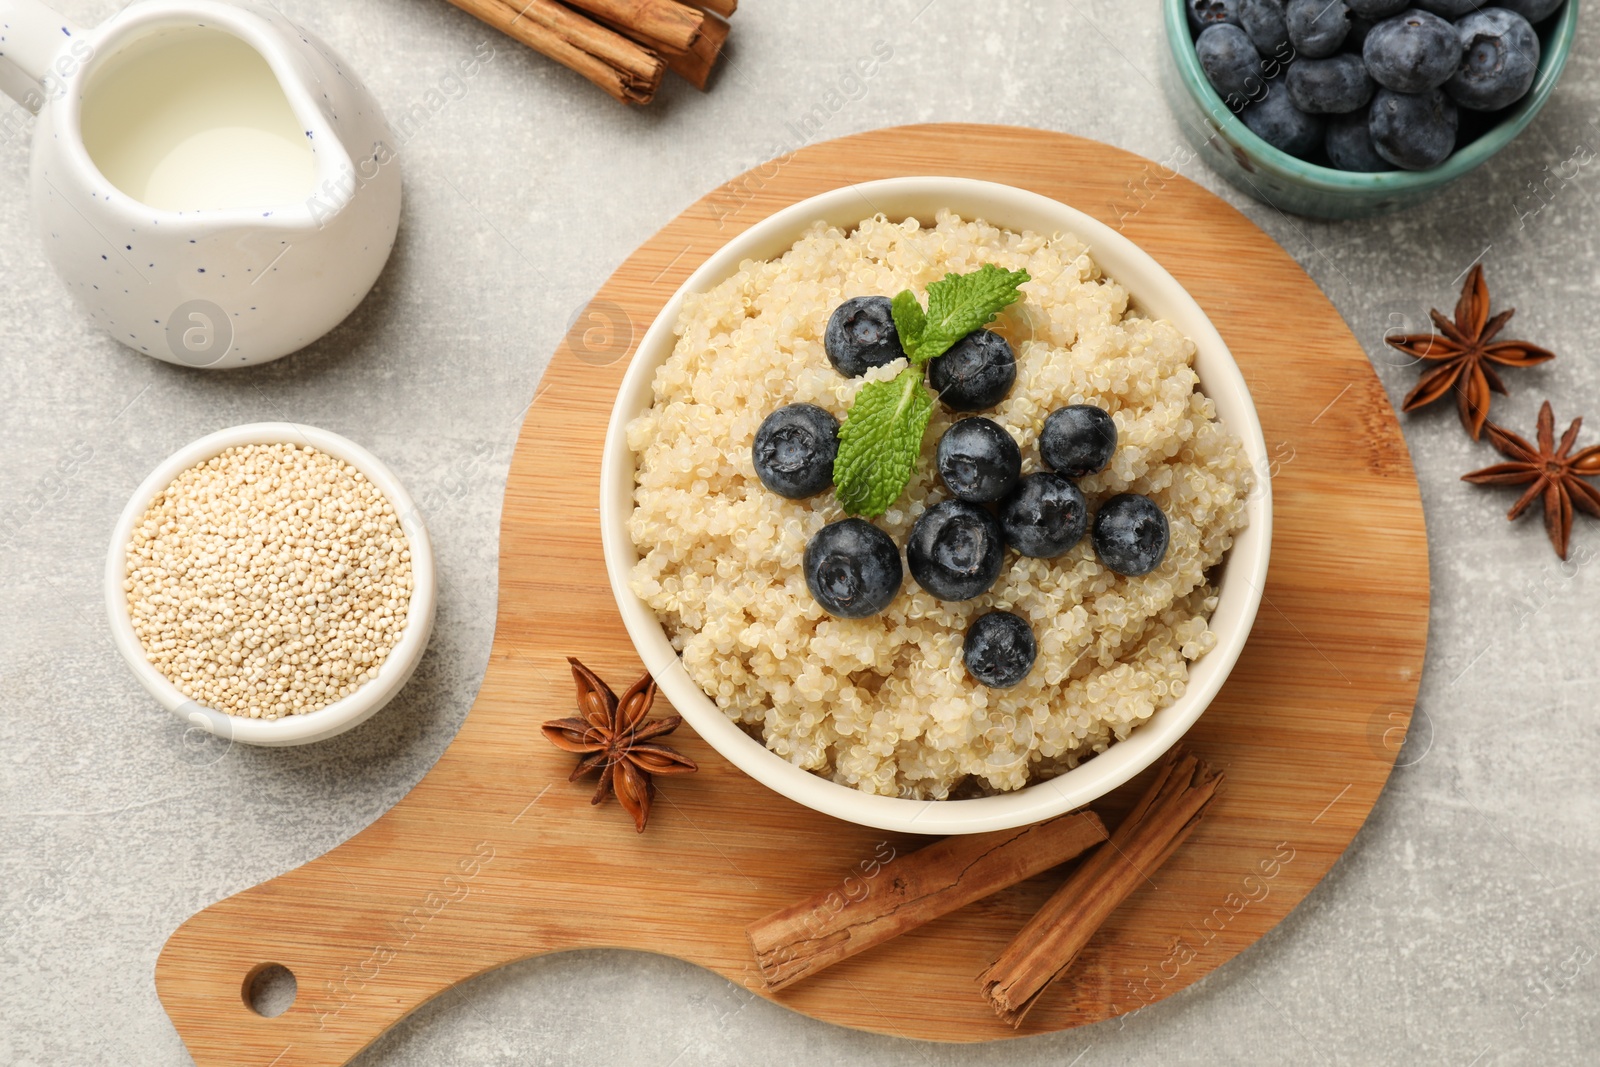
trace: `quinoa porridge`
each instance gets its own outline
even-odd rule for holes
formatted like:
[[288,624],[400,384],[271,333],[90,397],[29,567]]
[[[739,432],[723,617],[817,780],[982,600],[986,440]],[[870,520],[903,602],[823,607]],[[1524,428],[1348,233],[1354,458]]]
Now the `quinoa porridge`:
[[[1207,621],[1217,602],[1208,578],[1242,528],[1253,475],[1239,441],[1223,429],[1192,368],[1195,348],[1171,323],[1144,318],[1073,236],[1015,233],[941,212],[932,227],[872,217],[849,231],[818,224],[777,260],[743,263],[733,277],[684,301],[674,351],[655,375],[652,407],[627,426],[638,472],[629,532],[640,554],[631,587],[659,616],[688,673],[726,714],[791,763],[866,792],[932,800],[1010,790],[1064,772],[1127,734],[1184,693],[1190,663],[1214,647]],[[1047,414],[1067,404],[1097,404],[1114,418],[1118,444],[1108,467],[1077,482],[1091,509],[1120,492],[1147,495],[1167,515],[1171,540],[1159,567],[1140,577],[1121,577],[1101,564],[1087,539],[1053,560],[1007,554],[1008,566],[989,591],[968,601],[940,601],[909,579],[882,613],[862,620],[831,617],[809,593],[801,562],[810,538],[845,514],[831,494],[793,501],[766,490],[752,468],[752,441],[766,414],[785,404],[811,403],[843,419],[862,384],[895,378],[904,359],[848,379],[831,367],[822,342],[831,311],[847,298],[913,290],[986,264],[1029,272],[1018,299],[989,326],[1016,350],[1016,384],[988,415],[1021,444],[1024,473],[1040,467],[1033,443]],[[1037,660],[1023,682],[1000,690],[977,684],[962,665],[963,636],[972,620],[997,609],[1017,614],[1036,634]],[[907,490],[874,523],[902,547],[919,515],[949,496],[932,459],[937,440],[960,415],[937,404]]]

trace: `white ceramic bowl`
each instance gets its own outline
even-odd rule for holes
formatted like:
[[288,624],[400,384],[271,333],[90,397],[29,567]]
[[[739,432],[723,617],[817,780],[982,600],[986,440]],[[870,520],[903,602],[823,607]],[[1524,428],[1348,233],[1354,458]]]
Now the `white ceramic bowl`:
[[[142,684],[161,704],[189,724],[229,740],[264,746],[297,745],[325,739],[349,730],[375,713],[395,696],[413,673],[431,637],[436,603],[435,575],[430,541],[415,504],[395,476],[371,453],[339,435],[311,427],[288,423],[255,423],[228,428],[205,436],[170,456],[141,483],[119,519],[109,547],[105,572],[106,604],[114,643]],[[132,626],[123,585],[126,575],[126,549],[134,528],[154,498],[182,472],[236,445],[289,443],[316,448],[357,468],[386,496],[400,517],[410,545],[413,587],[405,630],[374,678],[350,695],[314,712],[268,720],[230,716],[191,700],[148,661]]]
[[[1242,650],[1256,615],[1267,571],[1272,534],[1268,456],[1260,424],[1243,377],[1221,337],[1191,296],[1149,255],[1103,223],[1047,197],[997,184],[942,176],[886,179],[838,189],[785,208],[739,235],[696,270],[666,305],[642,340],[620,388],[605,440],[600,487],[600,518],[607,571],[623,621],[644,662],[671,703],[706,741],[747,774],[794,801],[844,820],[881,829],[939,835],[981,832],[1030,824],[1093,802],[1155,762],[1190,728],[1218,692]],[[927,225],[945,208],[1010,229],[1050,233],[1069,231],[1086,243],[1099,266],[1127,288],[1142,311],[1171,321],[1198,346],[1196,370],[1222,421],[1241,441],[1260,483],[1248,505],[1248,524],[1224,562],[1212,624],[1218,645],[1192,666],[1185,695],[1153,716],[1124,740],[1064,775],[1009,793],[975,799],[924,801],[867,794],[803,770],[770,751],[726,717],[684,671],[655,613],[629,589],[630,574],[638,557],[625,526],[632,507],[636,461],[626,442],[625,425],[651,404],[653,374],[673,350],[673,329],[686,293],[705,291],[734,273],[744,259],[765,260],[783,253],[815,221],[848,227],[879,212],[894,220],[915,217]]]

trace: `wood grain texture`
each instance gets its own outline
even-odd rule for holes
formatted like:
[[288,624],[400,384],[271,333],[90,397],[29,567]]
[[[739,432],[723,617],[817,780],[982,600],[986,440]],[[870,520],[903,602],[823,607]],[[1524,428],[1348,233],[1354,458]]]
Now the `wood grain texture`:
[[[1418,490],[1394,413],[1361,348],[1324,296],[1286,253],[1237,212],[1197,186],[1131,154],[1063,134],[1007,127],[939,125],[888,129],[810,146],[747,173],[698,202],[633,254],[597,294],[593,316],[560,345],[526,419],[510,471],[502,521],[497,629],[485,682],[456,739],[416,788],[376,823],[314,862],[206,908],[173,934],[155,966],[161,1000],[199,1065],[344,1063],[407,1013],[452,985],[519,958],[576,947],[615,946],[665,953],[703,966],[760,992],[744,927],[838,879],[877,852],[886,835],[812,813],[756,785],[684,728],[672,741],[702,764],[700,774],[664,781],[645,835],[616,806],[589,807],[590,788],[565,782],[573,758],[541,740],[538,723],[572,713],[566,655],[577,654],[608,680],[625,684],[641,669],[611,601],[601,555],[595,497],[604,425],[631,346],[690,270],[743,228],[792,201],[852,182],[927,172],[997,180],[1054,197],[1115,225],[1167,267],[1208,312],[1245,371],[1274,457],[1275,541],[1271,576],[1253,637],[1224,690],[1188,736],[1188,745],[1227,774],[1227,789],[1188,844],[1117,912],[1018,1032],[1039,1034],[1109,1018],[1183,989],[1256,941],[1306,895],[1348,845],[1384,786],[1410,715],[1422,669],[1429,601],[1426,543]],[[980,997],[975,979],[1060,882],[1047,874],[969,906],[773,996],[778,1003],[840,1025],[911,1038],[973,1042],[1014,1036]],[[257,966],[284,964],[299,980],[294,1006],[270,1020],[243,1004],[242,985]],[[1143,775],[1096,807],[1111,826],[1146,784]],[[581,330],[609,322],[626,334],[613,346]],[[1280,323],[1298,322],[1295,345],[1282,344]],[[887,834],[898,851],[922,843]]]

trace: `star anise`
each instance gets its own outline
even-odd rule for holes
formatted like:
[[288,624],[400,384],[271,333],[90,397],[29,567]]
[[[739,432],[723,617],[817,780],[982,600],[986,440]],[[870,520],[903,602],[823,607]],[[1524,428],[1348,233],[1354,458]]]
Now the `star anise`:
[[584,756],[568,779],[572,781],[599,767],[599,786],[591,802],[599,805],[613,790],[625,810],[634,818],[638,832],[644,831],[655,791],[651,775],[691,773],[699,769],[692,759],[654,740],[674,731],[682,722],[678,715],[657,719],[647,718],[656,694],[656,684],[647,672],[619,698],[599,677],[574,658],[568,657],[576,686],[580,716],[547,721],[541,728],[545,737],[559,748]]
[[1487,424],[1488,437],[1496,449],[1512,460],[1465,475],[1462,480],[1479,485],[1530,485],[1507,514],[1514,521],[1536,498],[1542,498],[1546,530],[1559,557],[1566,561],[1574,507],[1600,518],[1600,489],[1583,479],[1600,476],[1600,445],[1593,445],[1570,455],[1583,421],[1575,418],[1557,446],[1554,440],[1554,415],[1549,401],[1544,402],[1537,421],[1537,449],[1525,439],[1492,423]]
[[1477,441],[1488,418],[1492,390],[1506,396],[1507,390],[1490,362],[1509,367],[1529,367],[1555,358],[1552,352],[1523,341],[1494,341],[1515,312],[1513,307],[1490,318],[1490,297],[1481,263],[1471,269],[1456,305],[1453,323],[1435,308],[1429,313],[1440,334],[1413,334],[1387,340],[1392,347],[1431,364],[1403,402],[1402,409],[1408,412],[1428,405],[1454,390],[1461,423]]

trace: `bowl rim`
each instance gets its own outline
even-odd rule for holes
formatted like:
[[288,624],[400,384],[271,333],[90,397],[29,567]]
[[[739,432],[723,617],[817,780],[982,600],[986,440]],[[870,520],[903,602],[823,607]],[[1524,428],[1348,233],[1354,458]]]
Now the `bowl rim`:
[[[850,822],[886,830],[938,835],[986,832],[1031,824],[1091,803],[1153,764],[1187,731],[1222,686],[1242,650],[1259,608],[1270,555],[1271,529],[1270,463],[1259,419],[1244,378],[1217,330],[1190,294],[1146,252],[1107,225],[1054,199],[1006,185],[972,179],[930,176],[893,178],[844,186],[785,207],[738,234],[697,268],[666,302],[632,355],[609,420],[601,465],[600,522],[607,573],[624,624],[642,660],[674,707],[707,743],[751,777],[797,803]],[[978,798],[938,801],[871,795],[806,771],[775,754],[729,719],[687,674],[654,612],[633,593],[628,583],[637,554],[626,528],[633,506],[635,460],[626,440],[626,424],[652,401],[654,372],[674,348],[673,330],[686,294],[707,289],[735,273],[744,259],[768,259],[787,250],[810,224],[824,220],[844,227],[880,213],[929,221],[940,207],[1016,230],[1018,216],[1049,219],[1055,232],[1070,231],[1085,244],[1103,270],[1120,282],[1138,305],[1176,319],[1206,362],[1205,390],[1214,399],[1225,388],[1239,421],[1228,426],[1242,441],[1258,482],[1247,505],[1249,521],[1225,559],[1223,591],[1242,588],[1227,600],[1236,624],[1191,671],[1191,685],[1180,699],[1157,713],[1126,738],[1062,776],[1006,793]]]
[[[201,437],[168,456],[139,484],[121,513],[109,542],[104,575],[106,608],[114,644],[145,689],[183,722],[231,741],[264,746],[297,745],[325,739],[354,728],[388,703],[409,680],[429,642],[436,608],[436,580],[431,543],[417,507],[397,477],[372,453],[339,435],[310,426],[285,422],[259,422],[228,427]],[[410,545],[413,583],[406,628],[374,678],[349,695],[317,711],[270,720],[235,717],[205,706],[186,696],[145,658],[142,646],[133,630],[124,589],[127,546],[134,527],[156,496],[186,470],[238,445],[282,443],[312,447],[342,460],[359,470],[386,496],[398,514]]]
[[1213,128],[1227,140],[1246,150],[1253,162],[1285,180],[1326,192],[1392,194],[1436,188],[1464,175],[1500,151],[1529,125],[1554,91],[1569,57],[1577,26],[1579,0],[1567,0],[1559,13],[1551,16],[1550,47],[1543,47],[1533,86],[1503,120],[1466,145],[1453,152],[1441,165],[1421,171],[1352,172],[1328,167],[1294,157],[1261,139],[1231,110],[1202,73],[1188,26],[1185,0],[1163,0],[1166,41],[1186,92],[1206,113]]

